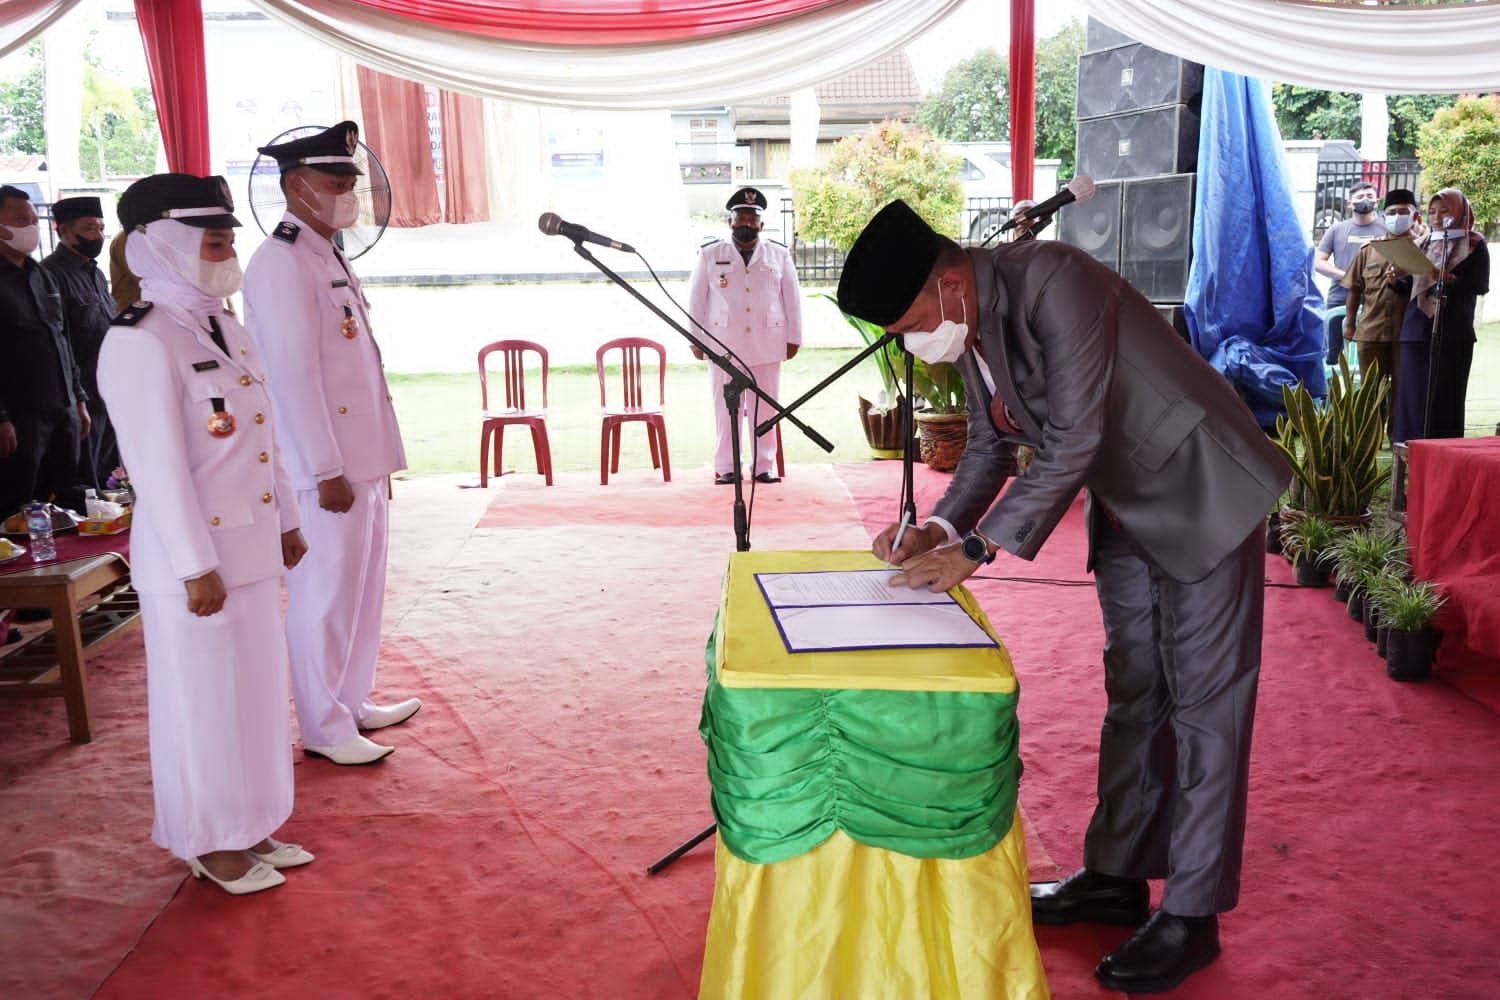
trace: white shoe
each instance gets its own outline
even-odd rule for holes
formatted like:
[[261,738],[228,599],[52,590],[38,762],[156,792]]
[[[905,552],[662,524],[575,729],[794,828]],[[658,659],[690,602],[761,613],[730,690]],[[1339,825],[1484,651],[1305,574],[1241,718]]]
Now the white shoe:
[[389,706],[376,706],[358,720],[358,728],[362,731],[371,731],[399,724],[411,718],[423,706],[419,698],[410,698]]
[[296,844],[283,843],[267,836],[266,840],[272,845],[272,850],[263,853],[252,850],[248,852],[259,861],[279,870],[296,867],[308,864],[315,860],[315,855]]
[[195,857],[188,861],[192,874],[199,879],[208,879],[232,895],[243,895],[255,893],[284,884],[286,879],[273,867],[265,863],[258,861],[242,876],[234,880],[221,880],[206,869]]
[[357,735],[335,746],[318,746],[303,744],[304,753],[311,756],[324,758],[336,764],[345,765],[361,765],[374,763],[381,760],[394,751],[395,747],[383,746],[375,743],[362,736]]

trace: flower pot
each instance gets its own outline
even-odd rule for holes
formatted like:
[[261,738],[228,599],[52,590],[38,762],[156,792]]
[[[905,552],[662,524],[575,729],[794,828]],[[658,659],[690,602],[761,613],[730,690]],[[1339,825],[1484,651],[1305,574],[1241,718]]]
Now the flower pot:
[[1378,656],[1385,657],[1387,654],[1390,629],[1383,625],[1376,625],[1376,632],[1375,649]]
[[1378,613],[1371,602],[1365,602],[1363,620],[1366,641],[1375,642],[1377,637]]
[[1387,673],[1392,680],[1404,682],[1423,681],[1430,678],[1432,665],[1442,634],[1436,629],[1428,627],[1417,630],[1389,629],[1386,653]]
[[1273,510],[1268,515],[1267,521],[1266,550],[1267,554],[1280,555],[1283,551],[1281,535],[1281,520],[1279,511]]
[[1352,591],[1352,584],[1346,580],[1339,580],[1335,579],[1333,590],[1334,599],[1342,603],[1347,603],[1351,597]]
[[1297,562],[1295,569],[1296,585],[1304,587],[1326,587],[1330,585],[1329,572],[1321,558],[1315,557]]
[[907,403],[903,400],[898,406],[884,410],[874,409],[869,401],[860,396],[858,403],[860,419],[873,457],[877,459],[901,459],[904,455],[903,439],[904,420]]
[[966,445],[968,413],[945,413],[941,414],[918,412],[916,416],[920,457],[925,464],[937,471],[950,472],[955,469]]
[[1363,623],[1364,617],[1364,607],[1365,603],[1363,593],[1355,591],[1350,594],[1347,603],[1347,611],[1348,615],[1352,620]]

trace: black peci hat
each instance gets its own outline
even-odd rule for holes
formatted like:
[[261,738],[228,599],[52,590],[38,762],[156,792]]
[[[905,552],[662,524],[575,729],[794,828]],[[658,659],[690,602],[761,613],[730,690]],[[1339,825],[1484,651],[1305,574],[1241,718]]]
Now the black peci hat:
[[238,228],[241,224],[233,214],[234,204],[227,182],[220,176],[201,177],[184,173],[164,173],[146,177],[132,184],[120,196],[117,211],[121,226],[128,230],[164,219],[170,219],[201,228]]
[[57,200],[52,207],[52,218],[58,222],[68,222],[83,218],[103,218],[103,211],[101,199],[95,196],[79,196]]
[[767,197],[758,189],[751,187],[745,187],[736,191],[726,203],[726,210],[732,212],[743,210],[752,210],[758,213],[765,211],[769,207]]
[[281,173],[305,166],[333,174],[358,175],[364,172],[354,163],[354,156],[358,149],[359,131],[357,124],[352,121],[344,121],[315,134],[276,144],[259,147],[257,151],[276,160]]
[[1418,203],[1413,192],[1408,189],[1397,188],[1387,191],[1384,201],[1384,207],[1389,208],[1395,205],[1404,205],[1417,207]]
[[865,227],[846,256],[837,292],[837,303],[843,312],[883,327],[893,323],[906,313],[921,291],[938,259],[945,238],[939,235],[904,201],[896,200],[883,207]]

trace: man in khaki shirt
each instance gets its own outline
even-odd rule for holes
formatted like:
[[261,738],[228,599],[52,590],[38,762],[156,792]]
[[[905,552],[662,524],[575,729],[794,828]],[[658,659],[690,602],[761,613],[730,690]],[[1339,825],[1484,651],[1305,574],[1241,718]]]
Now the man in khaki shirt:
[[[1411,289],[1409,276],[1386,260],[1372,243],[1361,248],[1346,271],[1341,283],[1348,291],[1343,339],[1356,342],[1359,370],[1367,376],[1373,369],[1390,382],[1386,408],[1388,415],[1395,395],[1400,331]],[[1420,217],[1415,197],[1410,190],[1393,188],[1386,195],[1384,209],[1385,226],[1393,239],[1404,239],[1416,234],[1420,227]]]

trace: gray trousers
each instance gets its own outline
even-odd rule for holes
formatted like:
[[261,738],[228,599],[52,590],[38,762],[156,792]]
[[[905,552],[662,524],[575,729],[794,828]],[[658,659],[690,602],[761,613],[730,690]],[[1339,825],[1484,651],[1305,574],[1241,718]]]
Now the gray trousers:
[[1121,877],[1166,878],[1162,908],[1180,916],[1203,916],[1232,909],[1238,901],[1246,811],[1249,759],[1260,661],[1264,595],[1264,525],[1256,529],[1203,580],[1188,584],[1171,579],[1141,555],[1124,534],[1099,517],[1095,531],[1094,571],[1105,631],[1105,682],[1108,704],[1100,738],[1097,806],[1084,839],[1085,867]]

